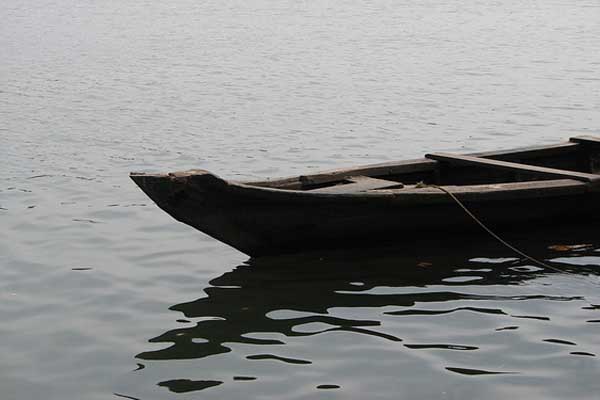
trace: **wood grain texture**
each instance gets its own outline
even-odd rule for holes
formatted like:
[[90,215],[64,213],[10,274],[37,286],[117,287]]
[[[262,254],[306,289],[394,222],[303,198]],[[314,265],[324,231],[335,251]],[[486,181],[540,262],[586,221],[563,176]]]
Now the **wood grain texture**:
[[396,188],[401,188],[405,185],[399,182],[362,176],[352,176],[354,177],[349,177],[341,184],[311,190],[312,193],[327,193],[336,194],[365,192],[371,190],[376,190]]

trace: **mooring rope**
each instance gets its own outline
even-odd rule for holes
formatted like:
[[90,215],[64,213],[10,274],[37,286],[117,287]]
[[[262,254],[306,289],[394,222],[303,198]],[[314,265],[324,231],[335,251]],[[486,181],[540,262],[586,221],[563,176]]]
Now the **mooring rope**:
[[[426,184],[422,183],[417,185],[419,187],[431,187],[440,190],[448,195],[466,214],[490,235],[503,245],[524,258],[529,260],[542,267],[562,273],[569,274],[575,277],[588,281],[585,276],[561,269],[550,265],[540,260],[529,255],[503,239],[486,225],[476,216],[451,192],[444,187],[432,184]],[[592,283],[597,284],[597,282],[589,281]]]

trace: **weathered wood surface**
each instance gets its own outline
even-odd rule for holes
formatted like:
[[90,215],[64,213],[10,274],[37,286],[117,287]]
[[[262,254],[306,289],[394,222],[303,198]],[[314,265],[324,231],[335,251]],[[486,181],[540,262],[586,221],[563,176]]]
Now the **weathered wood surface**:
[[317,189],[310,190],[311,193],[328,193],[333,194],[356,193],[365,192],[371,190],[398,188],[402,188],[404,185],[399,182],[373,178],[365,176],[355,176],[344,179],[349,182]]
[[[275,201],[293,207],[299,205],[321,206],[328,207],[335,205],[352,205],[358,208],[368,205],[381,206],[392,204],[398,207],[427,207],[454,203],[451,197],[439,189],[430,186],[406,185],[402,188],[393,188],[374,190],[357,193],[315,193],[311,191],[296,191],[267,188],[258,188],[253,186],[240,184],[232,184],[228,186],[231,197],[238,197],[257,202],[266,202]],[[589,193],[595,189],[587,183],[571,179],[533,181],[475,185],[443,185],[444,188],[454,193],[461,201],[476,202],[496,201],[498,209],[502,209],[501,202],[516,199],[540,199],[556,197],[573,196]]]
[[319,185],[341,181],[349,178],[353,176],[360,176],[377,177],[384,180],[386,176],[400,174],[428,173],[434,171],[436,167],[436,163],[430,160],[421,159],[419,160],[412,160],[378,164],[355,168],[329,171],[326,172],[290,178],[286,178],[270,181],[254,183],[250,183],[254,185],[274,187],[285,189],[299,189],[304,186]]
[[[597,171],[586,167],[598,157],[597,147],[573,141],[551,146],[479,154],[479,156],[449,156],[452,163],[445,166],[439,161],[424,159],[354,168],[272,182],[244,183],[224,180],[206,171],[199,170],[167,174],[130,174],[132,178],[151,199],[171,216],[249,255],[256,256],[301,252],[318,248],[355,247],[392,241],[399,246],[410,246],[416,237],[443,238],[472,232],[479,233],[480,229],[446,193],[433,187],[416,185],[422,175],[451,192],[483,221],[494,229],[527,229],[547,224],[556,229],[560,224],[577,222],[591,226],[597,225],[600,218],[600,176],[576,171]],[[516,182],[512,179],[513,172],[541,179]],[[314,187],[343,183],[325,188]],[[405,181],[405,187],[398,187],[400,181]]]
[[[348,177],[358,175],[382,178],[392,175],[407,174],[432,173],[436,168],[437,162],[422,157],[421,159],[406,160],[367,165],[350,168],[330,170],[314,174],[283,178],[276,178],[260,181],[244,182],[249,185],[285,189],[298,190],[308,185],[319,185],[341,181]],[[549,157],[568,157],[576,155],[580,148],[579,144],[574,142],[566,142],[557,144],[541,146],[534,146],[508,150],[481,152],[470,154],[472,156],[510,161],[518,160],[541,159]]]
[[600,175],[558,169],[524,164],[483,158],[463,155],[457,155],[445,153],[434,153],[425,155],[427,158],[459,165],[475,165],[487,168],[497,168],[517,172],[541,176],[549,178],[568,178],[586,182],[596,182],[600,181]]

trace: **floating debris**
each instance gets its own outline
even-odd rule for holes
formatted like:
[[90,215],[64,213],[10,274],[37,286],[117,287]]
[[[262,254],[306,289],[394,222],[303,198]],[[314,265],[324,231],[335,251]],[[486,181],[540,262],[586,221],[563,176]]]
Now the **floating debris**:
[[578,244],[570,245],[560,244],[556,244],[558,245],[554,245],[548,246],[548,249],[551,250],[559,252],[577,251],[586,250],[593,248],[593,244]]

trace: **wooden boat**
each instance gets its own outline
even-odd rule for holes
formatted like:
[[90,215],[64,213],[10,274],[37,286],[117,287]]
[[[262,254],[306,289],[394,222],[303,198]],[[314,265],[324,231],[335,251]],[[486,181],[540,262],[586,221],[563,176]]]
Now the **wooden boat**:
[[326,248],[354,247],[393,242],[405,247],[418,239],[483,232],[446,191],[451,193],[489,227],[502,232],[542,226],[557,227],[566,222],[597,224],[600,206],[600,137],[580,136],[560,144],[466,155],[428,154],[422,159],[378,164],[287,178],[243,183],[224,180],[204,170],[194,170],[164,174],[131,173],[131,178],[162,209],[175,218],[251,256],[274,255]]

